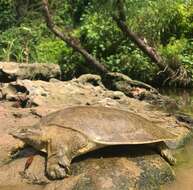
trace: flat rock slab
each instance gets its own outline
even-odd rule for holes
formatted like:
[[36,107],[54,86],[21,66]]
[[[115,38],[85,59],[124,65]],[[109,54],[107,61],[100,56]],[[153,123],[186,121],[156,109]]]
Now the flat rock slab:
[[[0,188],[4,190],[9,187],[17,187],[30,189],[36,187],[35,190],[53,190],[51,189],[60,190],[110,190],[126,190],[130,189],[150,190],[159,189],[159,186],[174,179],[174,174],[170,166],[158,155],[151,151],[143,149],[143,151],[139,151],[139,149],[128,147],[124,147],[123,149],[114,149],[114,155],[112,155],[112,149],[105,149],[88,154],[85,156],[80,157],[74,161],[71,167],[72,175],[62,180],[54,181],[49,181],[45,176],[45,170],[44,166],[45,158],[41,156],[36,155],[31,165],[23,176],[22,173],[27,158],[22,158],[1,167],[0,174],[1,178],[0,179]],[[119,157],[115,156],[117,151],[119,152]],[[6,172],[6,174],[2,174]]]

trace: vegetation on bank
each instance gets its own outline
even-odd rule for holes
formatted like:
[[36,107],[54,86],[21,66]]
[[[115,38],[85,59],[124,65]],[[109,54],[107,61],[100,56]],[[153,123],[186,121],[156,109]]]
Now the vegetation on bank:
[[[49,3],[51,12],[54,16],[54,20],[61,28],[65,26],[69,32],[80,40],[81,44],[89,53],[93,55],[111,71],[120,72],[125,74],[135,79],[150,83],[162,83],[166,80],[159,74],[163,72],[138,48],[134,42],[124,36],[111,16],[115,10],[114,0],[105,1],[101,0],[99,1],[93,0],[57,0],[59,1],[50,0]],[[49,31],[45,23],[42,13],[41,1],[35,0],[0,0],[0,60],[8,61],[27,62],[39,62],[56,63],[61,65],[65,78],[71,78],[82,73],[90,71],[85,65],[85,61],[82,56],[75,51]],[[157,0],[125,0],[124,10],[126,15],[126,22],[129,28],[155,48],[164,59],[165,63],[174,70],[182,65],[187,69],[189,77],[193,78],[193,0],[165,0],[161,1]]]

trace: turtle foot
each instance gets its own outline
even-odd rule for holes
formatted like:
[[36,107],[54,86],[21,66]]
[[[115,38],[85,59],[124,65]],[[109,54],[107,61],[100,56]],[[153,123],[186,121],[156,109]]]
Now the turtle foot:
[[67,171],[68,170],[64,167],[57,164],[52,164],[54,165],[49,165],[51,166],[47,167],[47,174],[49,178],[53,180],[58,179],[62,179],[68,176]]

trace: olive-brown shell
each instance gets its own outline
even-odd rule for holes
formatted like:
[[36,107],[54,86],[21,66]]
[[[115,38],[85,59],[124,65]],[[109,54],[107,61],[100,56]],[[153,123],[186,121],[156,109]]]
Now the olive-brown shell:
[[61,127],[68,128],[80,132],[86,136],[92,141],[97,143],[110,145],[133,144],[145,144],[164,141],[169,140],[174,140],[177,136],[171,132],[167,129],[161,126],[161,124],[157,122],[148,120],[140,115],[130,112],[113,108],[103,107],[79,106],[71,107],[58,111],[47,116],[41,120],[41,125],[55,125]]

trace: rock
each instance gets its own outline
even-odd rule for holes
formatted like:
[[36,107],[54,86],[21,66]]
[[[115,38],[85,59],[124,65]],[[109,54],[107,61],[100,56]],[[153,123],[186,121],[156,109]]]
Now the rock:
[[110,149],[105,149],[88,154],[85,156],[80,157],[74,161],[71,168],[72,172],[71,176],[63,180],[55,181],[49,181],[45,176],[45,170],[44,166],[45,158],[38,155],[35,156],[33,162],[24,174],[23,170],[27,158],[21,158],[2,167],[0,171],[0,176],[6,172],[6,175],[0,178],[0,189],[2,185],[16,186],[21,185],[28,187],[33,187],[33,185],[40,185],[36,187],[38,189],[51,190],[53,189],[58,190],[103,190],[126,190],[130,189],[143,190],[157,190],[161,184],[174,180],[174,174],[170,166],[158,155],[151,151],[137,148],[137,149],[128,146],[121,149],[114,148]]
[[88,74],[84,74],[86,75],[81,75],[77,80],[76,78],[77,81],[83,84],[89,83],[93,85],[94,86],[103,86],[102,82],[101,81],[101,77],[98,75]]
[[[106,190],[110,189],[114,190],[140,189],[140,190],[145,189],[149,190],[152,189],[158,189],[160,185],[175,179],[174,178],[174,174],[172,170],[169,165],[162,160],[159,156],[152,152],[147,150],[143,152],[138,146],[139,150],[127,147],[129,148],[127,150],[121,149],[118,150],[119,153],[116,154],[116,150],[114,150],[114,156],[112,156],[113,150],[107,149],[102,152],[102,154],[96,153],[97,157],[84,160],[82,159],[77,165],[76,161],[73,165],[73,173],[75,176],[83,174],[76,183],[75,189],[79,190],[88,189],[96,189]],[[116,157],[117,154],[120,157]],[[103,157],[99,157],[103,155]]]
[[102,81],[107,89],[119,91],[123,92],[126,96],[145,101],[151,104],[164,108],[170,109],[175,107],[177,109],[178,107],[176,102],[168,97],[161,95],[156,89],[149,85],[140,81],[134,80],[133,80],[127,76],[121,73],[108,73],[102,80]]
[[[87,75],[88,76],[63,82],[55,80],[51,82],[40,81],[20,80],[6,84],[0,85],[0,93],[3,98],[0,102],[0,119],[1,123],[0,128],[0,162],[2,166],[0,170],[0,189],[28,189],[37,190],[41,189],[48,190],[72,190],[91,189],[93,190],[113,188],[111,189],[145,189],[159,189],[159,185],[174,179],[173,171],[169,165],[156,153],[139,147],[134,150],[124,150],[112,156],[112,152],[109,148],[105,157],[105,154],[93,153],[74,161],[72,165],[72,176],[61,181],[49,181],[45,176],[45,158],[41,156],[37,156],[32,164],[27,171],[27,175],[23,175],[23,178],[19,173],[23,170],[27,157],[14,160],[7,165],[3,165],[11,159],[9,153],[16,144],[21,143],[8,134],[15,129],[31,125],[38,122],[41,117],[46,115],[59,109],[74,105],[100,105],[117,108],[134,112],[151,121],[165,121],[172,131],[179,136],[178,141],[173,146],[176,148],[182,145],[191,133],[187,126],[182,122],[177,121],[175,117],[162,111],[154,110],[149,103],[128,97],[124,92],[108,90],[100,83],[100,77]],[[27,98],[26,106],[32,104],[26,108],[18,107],[13,107],[13,103],[17,103],[19,95]],[[20,100],[19,105],[25,100]],[[86,80],[92,78],[94,80]],[[12,96],[12,101],[9,100]]]
[[20,63],[10,62],[0,62],[0,82],[6,82],[15,81],[18,79],[28,79],[35,80],[39,79],[44,80],[48,80],[52,78],[57,78],[59,79],[61,75],[60,67],[58,65],[54,64],[39,64],[41,63],[35,64],[37,63],[31,64]]
[[126,92],[124,93],[129,94],[130,88],[134,87],[138,87],[146,89],[155,93],[159,93],[158,92],[156,89],[149,85],[140,81],[134,80],[133,80],[129,77],[128,76],[121,73],[117,73],[116,72],[112,73],[108,73],[103,79],[103,82],[108,89],[120,90],[121,91]]
[[[19,158],[13,162],[11,162],[5,165],[0,167],[0,177],[1,175],[0,184],[0,189],[4,190],[3,189],[4,186],[11,187],[13,188],[19,186],[25,186],[27,190],[28,188],[26,187],[30,186],[29,187],[31,186],[29,185],[26,184],[45,184],[49,183],[49,182],[45,176],[44,173],[44,158],[40,156],[36,155],[33,161],[33,162],[28,171],[25,175],[24,173],[24,169],[27,158]],[[37,186],[36,189],[38,189]],[[44,180],[43,182],[41,181]]]
[[25,109],[12,107],[12,103],[8,102],[1,102],[0,100],[0,119],[1,123],[0,128],[0,137],[1,135],[0,142],[0,165],[1,165],[9,160],[10,160],[10,154],[13,148],[14,147],[21,144],[22,143],[8,134],[12,131],[13,131],[19,127],[21,128],[26,126],[27,125],[32,125],[38,122],[39,121],[39,117],[35,115],[32,114],[30,109]]

